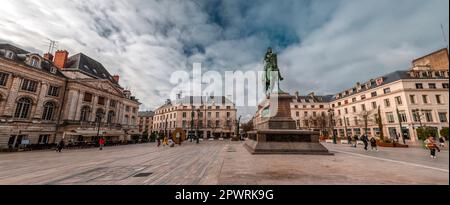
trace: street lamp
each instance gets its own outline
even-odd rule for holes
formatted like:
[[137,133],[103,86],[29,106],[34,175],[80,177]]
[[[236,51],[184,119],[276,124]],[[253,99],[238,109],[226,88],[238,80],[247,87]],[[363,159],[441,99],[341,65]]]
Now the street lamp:
[[200,117],[200,113],[201,111],[199,107],[197,110],[197,119],[196,134],[196,142],[198,145],[199,141],[199,135],[198,137],[199,133],[199,129]]
[[100,140],[99,139],[99,137],[101,122],[103,114],[103,112],[97,112],[96,114],[97,124],[98,128],[97,129],[96,141]]

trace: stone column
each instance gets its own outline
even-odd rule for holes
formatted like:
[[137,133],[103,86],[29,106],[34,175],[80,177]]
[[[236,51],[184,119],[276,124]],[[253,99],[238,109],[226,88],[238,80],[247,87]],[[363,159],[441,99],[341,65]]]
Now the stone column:
[[33,116],[34,116],[34,118],[38,119],[42,118],[44,102],[45,96],[46,96],[46,92],[49,86],[47,83],[41,83],[40,85],[40,89],[37,91],[38,95],[38,99],[37,99],[35,112]]
[[16,105],[16,101],[20,87],[21,82],[21,78],[18,76],[13,75],[12,78],[12,84],[10,88],[8,96],[5,96],[6,99],[4,111],[4,116],[12,117],[14,113],[14,109]]
[[74,120],[79,120],[81,116],[82,102],[83,102],[84,94],[84,93],[80,91],[82,90],[78,90],[78,93],[76,101],[77,102],[76,104],[76,108],[75,115],[73,119]]

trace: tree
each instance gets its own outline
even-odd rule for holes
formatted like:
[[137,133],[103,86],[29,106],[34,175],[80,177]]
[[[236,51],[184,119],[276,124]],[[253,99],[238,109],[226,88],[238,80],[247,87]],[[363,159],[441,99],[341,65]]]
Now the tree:
[[377,122],[380,134],[380,136],[379,136],[381,141],[384,141],[383,122],[382,124],[381,111],[380,106],[378,106],[378,109],[376,118],[376,122]]
[[429,136],[437,137],[437,130],[434,128],[426,126],[422,127],[418,127],[416,131],[417,131],[418,139],[422,141],[426,140]]
[[440,135],[446,139],[447,141],[449,137],[449,127],[443,127],[440,131]]
[[373,118],[372,120],[371,115],[372,115],[374,110],[370,111],[361,111],[361,112],[357,114],[358,120],[364,124],[364,135],[367,136],[367,134],[368,124],[373,122]]

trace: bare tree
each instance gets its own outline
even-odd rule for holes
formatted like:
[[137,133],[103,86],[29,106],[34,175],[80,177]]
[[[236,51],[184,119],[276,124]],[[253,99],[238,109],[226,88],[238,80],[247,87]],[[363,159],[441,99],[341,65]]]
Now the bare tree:
[[370,117],[373,115],[373,114],[375,110],[367,111],[365,110],[358,113],[357,116],[359,122],[363,123],[364,127],[364,132],[365,136],[367,136],[367,132],[368,126],[369,123],[373,123],[374,121],[374,119]]

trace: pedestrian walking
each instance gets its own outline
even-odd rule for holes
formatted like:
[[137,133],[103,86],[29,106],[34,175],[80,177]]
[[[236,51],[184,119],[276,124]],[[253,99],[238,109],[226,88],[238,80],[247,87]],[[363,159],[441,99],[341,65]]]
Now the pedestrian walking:
[[378,151],[377,146],[377,142],[375,138],[373,137],[372,136],[370,140],[371,148],[372,152],[375,148],[376,151]]
[[355,135],[353,138],[353,145],[352,145],[355,149],[357,146],[358,136]]
[[58,143],[57,148],[56,152],[57,150],[57,152],[61,152],[65,145],[64,139],[60,139],[62,140]]
[[352,145],[351,141],[352,141],[350,136],[347,136],[347,138],[348,144]]
[[430,135],[426,141],[425,139],[426,147],[430,150],[430,154],[431,158],[436,159],[436,149],[439,153],[440,151],[440,150],[438,146],[436,144],[433,137],[431,136]]
[[333,134],[333,144],[337,144],[337,139],[336,135]]
[[364,135],[361,137],[364,144],[364,150],[366,150],[367,152],[368,148],[367,150],[369,140],[367,136],[365,135]]
[[157,137],[157,147],[160,147],[161,143],[161,139],[159,135]]
[[99,150],[103,150],[103,148],[105,144],[105,140],[102,136],[99,140]]
[[441,147],[445,147],[445,141],[444,137],[441,136],[439,139],[439,146]]

